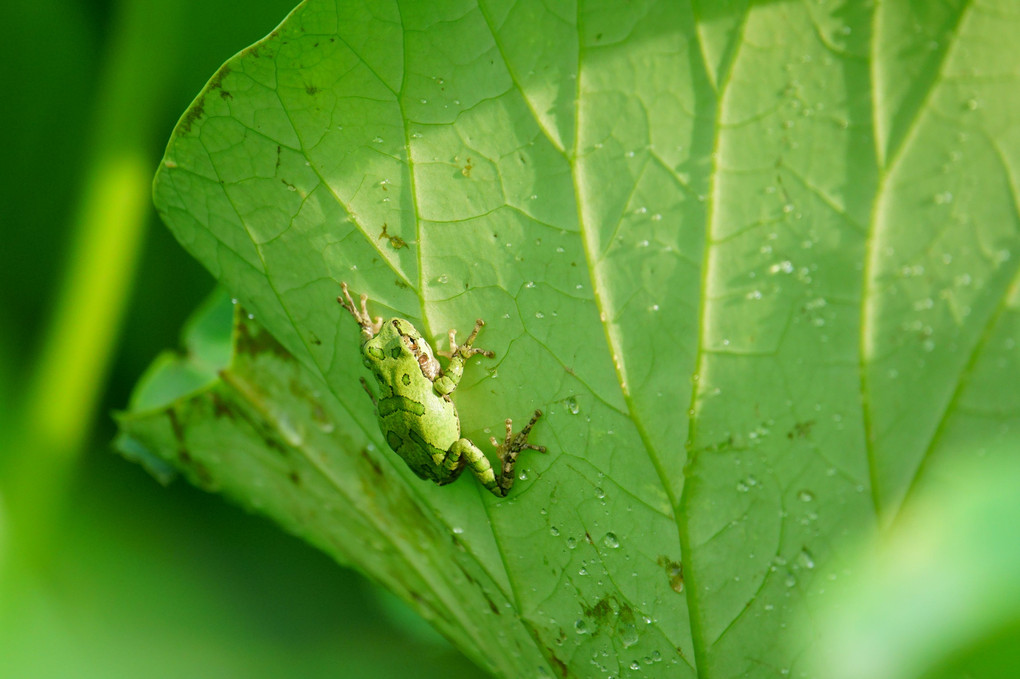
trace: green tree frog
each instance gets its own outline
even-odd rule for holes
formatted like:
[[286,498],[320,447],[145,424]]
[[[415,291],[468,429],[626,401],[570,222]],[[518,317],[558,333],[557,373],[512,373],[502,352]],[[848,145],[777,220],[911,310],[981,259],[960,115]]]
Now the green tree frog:
[[506,435],[502,444],[491,438],[501,464],[498,478],[487,457],[471,440],[462,437],[458,413],[450,395],[458,386],[467,360],[478,353],[490,358],[495,354],[472,346],[484,322],[480,318],[464,344],[456,345],[454,329],[449,331],[449,352],[435,352],[450,359],[445,369],[441,367],[430,345],[409,321],[399,318],[372,318],[367,311],[367,295],[360,295],[360,308],[355,306],[346,283],[341,283],[343,295],[337,300],[355,319],[361,328],[361,350],[364,364],[375,377],[380,394],[377,399],[362,377],[362,383],[374,403],[381,430],[388,444],[419,477],[441,485],[455,481],[468,466],[484,487],[498,497],[505,497],[513,486],[515,461],[522,450],[527,449],[545,452],[545,447],[528,444],[528,435],[542,413],[537,409],[528,424],[517,434],[513,434],[511,418],[505,420]]

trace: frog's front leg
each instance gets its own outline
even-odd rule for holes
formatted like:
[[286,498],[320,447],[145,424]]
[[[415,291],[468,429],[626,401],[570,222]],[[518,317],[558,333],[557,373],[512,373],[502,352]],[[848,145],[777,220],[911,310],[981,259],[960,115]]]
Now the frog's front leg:
[[441,351],[435,352],[450,359],[449,363],[439,378],[435,380],[434,386],[437,393],[444,395],[451,393],[457,388],[461,379],[466,361],[473,355],[481,354],[489,358],[495,357],[493,352],[472,347],[474,342],[484,322],[477,318],[475,327],[463,345],[457,345],[455,340],[456,330],[450,329],[449,334],[450,351],[445,352]]

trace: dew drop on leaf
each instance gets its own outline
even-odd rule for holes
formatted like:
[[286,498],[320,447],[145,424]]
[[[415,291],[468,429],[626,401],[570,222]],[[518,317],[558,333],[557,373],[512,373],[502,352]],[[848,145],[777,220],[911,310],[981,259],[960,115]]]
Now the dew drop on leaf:
[[621,642],[625,648],[635,645],[639,640],[639,635],[636,626],[631,622],[620,625],[618,629]]

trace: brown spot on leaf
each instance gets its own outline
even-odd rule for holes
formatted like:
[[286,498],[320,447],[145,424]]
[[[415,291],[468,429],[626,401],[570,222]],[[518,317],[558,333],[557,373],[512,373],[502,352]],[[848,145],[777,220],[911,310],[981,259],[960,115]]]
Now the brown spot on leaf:
[[[277,342],[268,332],[256,324],[248,322],[242,322],[237,324],[235,340],[235,349],[237,354],[245,354],[251,356],[257,356],[263,354],[272,354],[289,360],[291,356],[284,347]],[[243,308],[240,314],[245,315]]]
[[611,605],[609,597],[604,597],[591,607],[586,607],[582,605],[582,609],[586,617],[593,619],[599,626],[607,624],[613,614],[613,608]]
[[788,439],[793,440],[796,438],[808,438],[811,433],[811,429],[815,423],[814,419],[809,421],[797,422],[787,434]]
[[387,239],[391,247],[396,250],[403,248],[408,247],[407,243],[401,237],[388,234],[387,229],[388,226],[385,222],[382,227],[382,231],[378,238],[381,239]]
[[235,415],[227,401],[226,402],[217,391],[214,390],[209,392],[213,408],[214,415],[218,418],[234,419]]
[[664,569],[669,580],[671,589],[678,593],[682,593],[684,585],[683,567],[681,562],[673,561],[664,555],[657,558],[657,563]]
[[561,677],[568,677],[569,672],[566,664],[562,660],[552,653],[552,649],[550,649],[550,654],[547,658]]

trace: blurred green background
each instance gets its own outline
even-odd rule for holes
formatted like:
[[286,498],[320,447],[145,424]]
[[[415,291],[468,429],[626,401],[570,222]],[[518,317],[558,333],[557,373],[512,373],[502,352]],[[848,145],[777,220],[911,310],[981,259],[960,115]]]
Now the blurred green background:
[[267,522],[179,482],[165,488],[111,451],[112,411],[125,406],[132,386],[160,350],[176,346],[183,321],[214,286],[211,277],[185,253],[156,219],[149,196],[151,178],[176,120],[221,62],[274,29],[293,6],[285,0],[254,0],[242,6],[222,0],[40,2],[0,4],[0,20],[8,30],[0,54],[7,95],[0,111],[6,181],[0,185],[0,217],[5,241],[0,265],[0,667],[3,677],[299,677],[482,676],[473,666],[398,601]]

